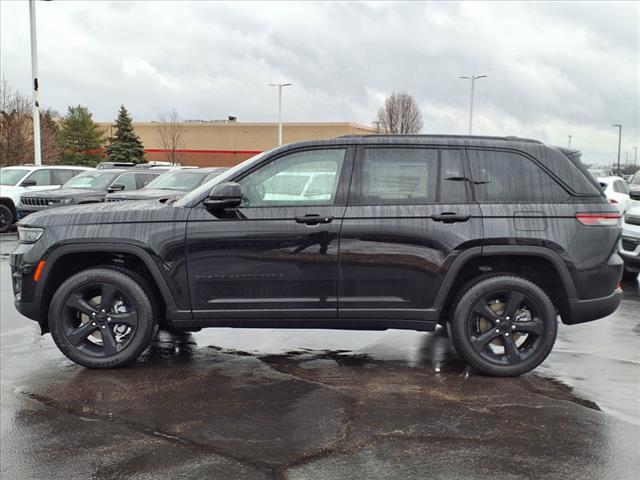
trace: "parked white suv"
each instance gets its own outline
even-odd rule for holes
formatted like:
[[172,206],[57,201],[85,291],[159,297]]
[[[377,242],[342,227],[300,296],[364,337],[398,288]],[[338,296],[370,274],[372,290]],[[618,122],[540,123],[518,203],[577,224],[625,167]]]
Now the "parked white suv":
[[86,167],[72,166],[56,166],[46,165],[42,166],[28,165],[19,165],[0,168],[0,233],[5,233],[18,218],[16,206],[19,204],[21,195],[25,192],[56,189],[81,172],[90,169]]
[[640,206],[636,206],[628,209],[623,217],[622,226],[622,236],[620,242],[618,251],[624,262],[624,279],[635,279],[640,271]]
[[621,214],[623,214],[630,208],[639,203],[630,198],[629,184],[623,178],[615,176],[611,176],[609,177],[598,177],[598,182],[603,186],[605,194],[608,200],[616,206]]

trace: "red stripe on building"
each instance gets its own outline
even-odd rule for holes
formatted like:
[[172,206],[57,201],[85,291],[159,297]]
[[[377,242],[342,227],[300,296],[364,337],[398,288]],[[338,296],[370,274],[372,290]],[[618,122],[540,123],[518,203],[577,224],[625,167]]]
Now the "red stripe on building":
[[[253,154],[253,155],[257,154],[262,153],[262,151],[254,150],[207,150],[185,149],[177,149],[173,151],[177,153],[198,154]],[[172,151],[168,149],[146,149],[145,147],[144,151],[148,153],[168,153]]]

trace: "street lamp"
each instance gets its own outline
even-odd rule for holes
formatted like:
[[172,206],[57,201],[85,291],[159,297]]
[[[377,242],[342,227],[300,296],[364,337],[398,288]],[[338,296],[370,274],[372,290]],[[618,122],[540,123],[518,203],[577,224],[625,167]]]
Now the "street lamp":
[[30,34],[31,60],[33,83],[33,121],[34,143],[34,160],[36,165],[42,165],[41,154],[40,119],[39,98],[38,72],[37,67],[37,49],[36,26],[36,21],[35,0],[29,0]]
[[279,83],[275,84],[269,84],[269,86],[278,87],[278,146],[282,145],[282,88],[287,86],[291,86],[291,83]]
[[469,135],[471,135],[472,131],[473,112],[474,98],[474,91],[475,81],[478,79],[487,77],[487,75],[474,75],[470,76],[461,76],[460,79],[467,79],[471,80],[471,90],[470,101],[469,124]]
[[638,147],[636,146],[634,146],[634,170],[637,166],[637,155]]
[[617,127],[619,131],[617,159],[617,173],[620,174],[620,163],[621,143],[621,135],[622,125],[620,124],[614,124],[611,126]]

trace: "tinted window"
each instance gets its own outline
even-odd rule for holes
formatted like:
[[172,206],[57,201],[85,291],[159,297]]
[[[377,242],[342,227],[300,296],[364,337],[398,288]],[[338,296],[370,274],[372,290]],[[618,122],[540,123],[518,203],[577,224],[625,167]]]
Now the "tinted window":
[[440,169],[440,193],[439,202],[444,203],[451,203],[464,202],[468,200],[468,182],[464,173],[461,151],[457,150],[441,150]]
[[332,149],[330,150],[315,150],[295,153],[276,159],[238,181],[242,187],[243,199],[242,205],[246,207],[276,205],[331,205],[334,200],[345,154],[345,149]]
[[564,201],[568,199],[569,194],[543,170],[531,160],[521,155],[509,152],[469,150],[468,156],[474,182],[477,201],[485,202],[549,202]]
[[56,185],[62,185],[64,184],[78,174],[81,171],[62,169],[58,170],[52,170],[53,176],[53,183]]
[[49,169],[41,169],[34,172],[28,177],[24,180],[33,181],[36,183],[32,186],[48,186],[52,185],[51,170]]
[[629,190],[628,185],[624,180],[616,180],[614,183],[614,191],[618,193],[629,194]]
[[367,205],[402,204],[419,204],[436,202],[436,193],[438,165],[438,151],[430,149],[396,148],[369,148],[364,150],[364,154],[360,159],[356,168],[356,184],[352,203]]
[[113,183],[114,184],[124,185],[124,190],[133,190],[137,189],[136,178],[136,174],[132,173],[125,173],[118,177]]
[[146,173],[141,173],[143,174],[137,173],[139,174],[136,174],[137,183],[137,187],[135,188],[142,188],[159,176],[157,175]]

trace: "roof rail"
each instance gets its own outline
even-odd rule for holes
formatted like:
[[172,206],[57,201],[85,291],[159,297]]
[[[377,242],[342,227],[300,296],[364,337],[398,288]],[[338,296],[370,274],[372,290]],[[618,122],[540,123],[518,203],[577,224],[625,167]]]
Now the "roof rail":
[[492,136],[470,135],[446,134],[386,134],[376,134],[364,135],[350,134],[337,137],[342,139],[369,138],[413,138],[436,139],[449,139],[472,140],[481,140],[516,141],[520,142],[542,144],[543,142],[535,139],[513,136]]

